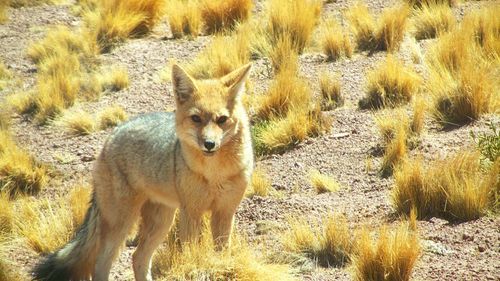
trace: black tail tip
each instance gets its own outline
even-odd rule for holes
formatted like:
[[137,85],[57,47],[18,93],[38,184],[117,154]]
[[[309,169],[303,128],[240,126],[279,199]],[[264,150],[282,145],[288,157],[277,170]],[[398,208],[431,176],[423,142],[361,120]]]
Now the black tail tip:
[[70,269],[64,266],[65,265],[58,264],[56,257],[57,252],[49,255],[41,260],[34,268],[31,273],[32,279],[34,281],[69,281],[71,277],[71,273]]

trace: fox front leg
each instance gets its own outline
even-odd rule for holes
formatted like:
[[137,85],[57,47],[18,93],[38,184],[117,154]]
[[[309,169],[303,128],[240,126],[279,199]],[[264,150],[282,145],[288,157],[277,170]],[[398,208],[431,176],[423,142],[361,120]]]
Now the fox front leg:
[[221,250],[225,247],[229,246],[230,242],[231,234],[234,218],[234,212],[226,210],[219,210],[212,213],[211,222],[211,229],[213,238],[216,250]]
[[202,218],[201,214],[194,214],[189,212],[185,209],[180,209],[179,226],[179,237],[182,244],[188,243],[199,242],[200,236],[201,236]]

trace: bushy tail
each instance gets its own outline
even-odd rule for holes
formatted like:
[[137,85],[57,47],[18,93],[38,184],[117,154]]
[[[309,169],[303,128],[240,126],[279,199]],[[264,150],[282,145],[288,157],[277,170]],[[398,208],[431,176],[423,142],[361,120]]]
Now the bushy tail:
[[60,249],[44,258],[33,270],[33,280],[54,281],[79,280],[88,280],[94,268],[97,251],[99,247],[99,239],[100,233],[99,229],[100,213],[96,202],[95,193],[94,193],[83,223],[80,227],[76,234],[70,242]]

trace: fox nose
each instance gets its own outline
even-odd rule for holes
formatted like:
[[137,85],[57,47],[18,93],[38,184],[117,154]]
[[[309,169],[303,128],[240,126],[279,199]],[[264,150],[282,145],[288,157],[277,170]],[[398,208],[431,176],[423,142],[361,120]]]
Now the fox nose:
[[215,142],[211,141],[205,141],[204,144],[205,148],[209,151],[213,149],[215,146]]

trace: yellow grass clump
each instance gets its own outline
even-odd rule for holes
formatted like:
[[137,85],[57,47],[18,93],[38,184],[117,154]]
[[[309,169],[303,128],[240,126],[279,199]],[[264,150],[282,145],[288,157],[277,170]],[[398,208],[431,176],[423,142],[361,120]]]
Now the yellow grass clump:
[[118,0],[104,0],[99,3],[95,10],[89,11],[85,14],[85,18],[88,28],[91,30],[94,41],[98,43],[102,52],[107,52],[116,43],[124,40],[129,37],[142,35],[150,32],[153,28],[160,20],[163,14],[166,2],[161,0],[130,0],[126,1]]
[[8,19],[8,15],[7,12],[9,5],[8,1],[4,1],[0,2],[0,24],[1,24],[5,23]]
[[75,230],[83,221],[84,214],[88,207],[87,203],[89,198],[89,189],[84,190],[77,188],[72,191],[68,197],[61,197],[54,200],[44,199],[23,198],[19,200],[18,209],[15,219],[14,225],[14,230],[19,237],[23,238],[30,247],[36,252],[46,254],[58,249],[68,242],[71,238]]
[[388,142],[384,150],[384,154],[380,171],[382,176],[386,177],[391,175],[396,167],[402,162],[407,155],[407,132],[403,128],[399,128],[396,132],[395,137]]
[[324,54],[327,55],[328,59],[333,61],[343,56],[350,58],[353,52],[349,36],[343,32],[341,28],[337,22],[333,19],[328,19],[320,25],[319,38],[320,44]]
[[[12,203],[10,200],[11,195],[5,192],[0,192],[0,233],[1,237],[9,237],[13,229],[14,221],[14,211]],[[0,240],[0,244],[1,246],[1,242]]]
[[121,106],[117,105],[113,105],[104,109],[100,114],[99,117],[99,126],[101,130],[108,129],[106,128],[114,127],[126,120],[128,119],[128,117],[125,111]]
[[186,66],[186,70],[195,78],[200,79],[215,78],[224,76],[242,65],[248,63],[250,58],[249,49],[249,38],[247,33],[239,32],[235,32],[231,36],[219,35],[214,37],[210,45],[205,48],[195,59],[193,62]]
[[6,128],[0,128],[0,191],[8,193],[12,196],[21,193],[35,193],[44,187],[47,182],[47,169],[26,152],[17,146],[9,132]]
[[101,86],[104,91],[119,91],[123,89],[128,87],[130,83],[128,75],[127,70],[123,68],[113,67],[108,69],[103,73],[100,74],[98,79]]
[[409,160],[405,162],[395,170],[395,185],[392,191],[392,199],[394,207],[398,213],[410,215],[411,210],[415,209],[419,218],[440,217],[453,221],[466,221],[476,219],[486,214],[489,208],[494,207],[498,193],[498,167],[493,166],[487,171],[481,170],[479,153],[471,152],[463,152],[442,160],[437,160],[424,167],[421,159]]
[[418,8],[414,12],[413,20],[414,34],[416,39],[419,40],[438,37],[440,35],[451,30],[456,25],[456,20],[450,7],[447,5],[431,3],[432,4],[424,4]]
[[242,22],[246,20],[250,17],[253,4],[251,0],[204,0],[200,2],[201,8],[201,14],[207,33],[212,34],[226,30],[230,30],[234,28],[238,22]]
[[371,51],[386,50],[392,52],[398,50],[403,38],[407,23],[407,19],[409,14],[409,7],[406,5],[396,6],[385,10],[377,21],[373,18],[366,5],[358,3],[347,11],[346,15],[350,22],[356,39],[358,49]]
[[281,38],[286,37],[290,39],[295,49],[300,54],[310,41],[311,36],[316,25],[320,14],[322,5],[321,1],[313,0],[296,0],[292,1],[284,0],[272,0],[268,3],[267,12],[267,25],[266,30],[269,43],[274,46]]
[[267,196],[272,192],[274,191],[271,184],[271,181],[268,176],[263,170],[262,168],[258,167],[253,171],[253,173],[251,179],[249,188],[247,191],[247,196],[252,197],[256,195],[259,196],[263,197]]
[[69,110],[65,111],[59,119],[54,122],[58,125],[63,128],[69,133],[75,135],[88,135],[95,131],[95,127],[96,127],[94,119],[89,113],[80,109],[75,110]]
[[262,261],[265,259],[251,249],[245,239],[235,234],[230,247],[221,251],[216,251],[207,228],[203,230],[201,241],[196,244],[187,244],[183,245],[181,250],[175,237],[176,227],[175,225],[163,248],[160,248],[154,257],[152,270],[155,280],[239,280],[247,281],[272,280],[286,281],[295,279],[291,273],[291,269],[287,265],[266,263]]
[[419,135],[422,133],[424,126],[425,117],[425,113],[427,108],[427,105],[425,99],[421,97],[418,97],[414,99],[413,104],[413,113],[410,126],[411,132],[412,132],[417,135]]
[[198,36],[201,30],[202,24],[201,12],[196,1],[191,0],[187,1],[176,0],[170,1],[167,5],[167,11],[168,19],[173,38],[181,38],[186,35],[194,38]]
[[353,279],[358,281],[375,280],[400,281],[409,281],[414,265],[420,254],[419,237],[409,227],[406,223],[404,223],[393,231],[389,232],[386,227],[382,227],[378,232],[378,238],[374,241],[367,230],[362,231],[357,243],[355,254],[352,259]]
[[298,72],[298,54],[294,47],[293,47],[291,39],[287,37],[282,37],[272,46],[268,52],[268,56],[271,62],[271,65],[275,73],[278,74],[282,70],[286,70],[290,74]]
[[334,75],[330,74],[325,71],[320,73],[319,79],[321,95],[322,99],[321,100],[321,110],[331,110],[335,108],[339,107],[343,105],[345,100],[341,93],[340,88],[340,82],[338,77]]
[[405,66],[399,61],[392,56],[388,56],[387,59],[376,68],[368,73],[367,84],[367,94],[363,99],[359,101],[359,106],[362,108],[372,108],[393,107],[408,103],[417,90],[420,82],[420,77],[411,69]]
[[309,172],[309,179],[312,185],[315,189],[318,194],[328,192],[334,192],[338,191],[341,187],[339,183],[332,177],[321,173],[317,170],[314,169]]
[[326,267],[336,267],[345,265],[349,261],[354,249],[354,240],[349,229],[346,218],[342,215],[335,214],[331,214],[324,218],[321,227],[317,224],[312,225],[303,219],[291,219],[289,223],[290,229],[286,232],[282,238],[283,244],[286,251],[298,254],[302,254],[315,261],[320,265]]
[[441,5],[445,5],[452,6],[456,5],[458,1],[456,0],[405,0],[408,4],[414,7],[421,7],[425,5],[437,5],[437,4]]

